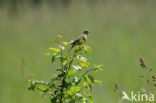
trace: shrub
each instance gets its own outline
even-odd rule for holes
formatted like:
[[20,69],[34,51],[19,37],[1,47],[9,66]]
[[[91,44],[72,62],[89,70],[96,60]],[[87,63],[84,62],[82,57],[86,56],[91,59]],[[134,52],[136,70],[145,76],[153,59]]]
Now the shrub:
[[50,52],[51,53],[46,53],[46,55],[50,55],[52,58],[52,62],[53,64],[56,60],[60,65],[60,68],[55,69],[59,72],[58,73],[57,76],[53,78],[49,81],[45,81],[29,80],[29,90],[34,90],[32,91],[38,90],[40,91],[50,99],[51,103],[75,103],[77,102],[88,103],[89,100],[92,103],[93,103],[92,97],[90,94],[90,90],[91,92],[93,86],[96,86],[94,85],[102,82],[100,80],[96,80],[94,76],[90,73],[92,72],[96,72],[95,73],[99,71],[103,71],[102,69],[102,65],[95,65],[92,67],[88,67],[91,65],[86,57],[82,56],[91,52],[91,48],[89,46],[85,45],[77,46],[69,52],[69,48],[68,48],[71,43],[72,42],[63,42],[63,37],[59,35],[58,35],[56,40],[55,41],[58,47],[54,48],[49,48]]

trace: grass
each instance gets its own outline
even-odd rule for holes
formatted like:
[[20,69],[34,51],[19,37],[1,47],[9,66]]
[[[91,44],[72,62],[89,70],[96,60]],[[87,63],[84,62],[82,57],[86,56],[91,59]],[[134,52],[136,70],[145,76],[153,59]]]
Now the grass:
[[92,46],[92,53],[88,57],[92,63],[99,63],[104,65],[104,71],[98,75],[96,77],[103,81],[103,85],[95,88],[93,92],[94,98],[94,103],[114,103],[118,100],[118,96],[113,92],[114,84],[117,81],[125,91],[137,90],[144,84],[143,80],[138,77],[145,72],[141,69],[140,69],[138,57],[143,56],[148,64],[152,65],[154,71],[156,72],[155,68],[156,68],[155,60],[156,56],[155,54],[156,50],[155,46],[156,42],[156,28],[156,17],[154,1],[140,1],[142,0],[134,1],[127,0],[125,1],[110,1],[98,1],[94,3],[89,2],[85,1],[80,2],[74,1],[67,7],[59,5],[55,7],[49,7],[46,3],[42,5],[39,9],[32,8],[27,5],[19,7],[18,13],[16,14],[7,12],[10,10],[8,6],[4,6],[3,8],[0,8],[0,45],[1,49],[0,58],[0,102],[3,103],[48,103],[48,100],[45,98],[40,98],[38,93],[34,93],[27,91],[26,80],[21,74],[20,68],[21,62],[21,57],[24,56],[27,62],[26,69],[28,73],[32,73],[35,75],[35,79],[40,80],[48,80],[54,75],[55,71],[56,64],[52,65],[49,57],[44,55],[48,50],[47,48],[54,46],[53,41],[58,33],[64,36],[65,40],[69,40],[74,39],[86,28],[92,31],[86,44]]

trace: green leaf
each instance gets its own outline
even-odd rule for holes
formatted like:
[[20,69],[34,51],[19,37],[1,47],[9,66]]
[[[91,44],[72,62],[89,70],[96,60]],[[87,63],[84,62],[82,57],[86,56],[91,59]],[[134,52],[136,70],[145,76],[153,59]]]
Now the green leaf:
[[67,90],[67,94],[72,95],[73,95],[73,94],[72,90]]
[[96,72],[100,70],[101,71],[103,71],[102,67],[103,69],[103,65],[95,65],[94,68],[95,73]]
[[57,97],[55,97],[49,100],[51,100],[51,103],[57,103]]
[[92,84],[90,83],[88,83],[89,88],[88,86],[88,88],[92,91]]
[[68,74],[70,75],[68,76],[72,76],[77,72],[75,70],[69,70]]
[[56,60],[56,56],[55,54],[52,58],[52,63]]
[[59,43],[61,40],[62,38],[63,40],[63,36],[59,35],[57,35],[57,39],[54,41]]
[[81,90],[78,86],[72,86],[71,89],[72,92],[75,93]]
[[92,96],[86,93],[85,94],[86,96],[91,103],[93,103]]
[[90,74],[89,73],[88,78],[92,83],[94,83],[94,77]]
[[29,85],[28,90],[35,90],[36,86],[36,82],[33,80],[29,80],[28,83],[29,81]]
[[61,71],[62,73],[63,69],[59,68],[57,68],[57,71]]
[[89,46],[85,46],[85,52],[87,55],[90,51],[91,53],[91,47]]
[[51,53],[45,53],[45,55],[54,55]]
[[62,42],[63,45],[67,47],[70,43],[71,45],[71,41],[69,42]]
[[76,103],[76,101],[77,100],[73,99],[68,102],[69,103]]
[[82,46],[78,46],[74,51],[77,55],[79,53],[80,55],[81,51],[83,51],[83,47]]
[[86,87],[87,88],[91,90],[92,90],[92,83],[88,77],[89,76],[85,76],[84,78],[86,82],[85,81]]
[[57,35],[57,39],[63,39],[63,36],[59,35]]
[[58,48],[48,48],[51,50],[55,52],[60,53],[60,49]]
[[86,88],[88,88],[88,83],[87,82],[83,82],[83,86]]
[[70,62],[68,61],[71,60],[67,57],[59,57],[59,59],[58,57],[59,61],[63,62],[64,63]]
[[82,102],[83,101],[82,98],[83,100],[82,94],[78,93],[76,93],[75,97],[76,95],[76,101],[78,102]]
[[85,68],[88,68],[89,63],[84,61],[82,61],[78,63],[80,64],[80,65]]
[[37,88],[43,91],[46,91],[48,88],[42,85],[38,85],[40,86],[37,86]]
[[103,82],[99,80],[94,80],[94,83],[98,83],[101,84]]

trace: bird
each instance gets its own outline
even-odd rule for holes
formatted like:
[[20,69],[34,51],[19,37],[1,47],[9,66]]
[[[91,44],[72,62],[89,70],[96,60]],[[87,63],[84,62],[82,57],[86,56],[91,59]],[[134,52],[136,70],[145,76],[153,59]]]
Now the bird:
[[88,30],[84,30],[82,34],[75,40],[70,44],[72,45],[71,48],[68,50],[71,51],[71,49],[75,47],[77,45],[81,45],[85,43],[86,42],[89,31]]

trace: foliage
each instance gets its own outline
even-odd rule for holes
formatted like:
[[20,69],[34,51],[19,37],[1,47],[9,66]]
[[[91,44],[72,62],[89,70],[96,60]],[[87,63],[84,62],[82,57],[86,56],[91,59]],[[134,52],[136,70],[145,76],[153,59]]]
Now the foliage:
[[102,82],[100,80],[96,80],[94,76],[90,73],[93,72],[103,71],[102,70],[102,65],[96,65],[93,67],[88,67],[91,65],[86,57],[82,56],[91,52],[91,48],[89,46],[85,45],[77,46],[70,52],[68,52],[68,46],[72,43],[70,42],[63,42],[63,37],[59,35],[58,35],[56,41],[55,39],[55,43],[59,46],[54,48],[50,48],[48,49],[52,52],[45,54],[52,56],[52,63],[56,62],[56,60],[58,64],[59,62],[61,67],[56,69],[58,71],[58,75],[54,78],[51,79],[51,81],[43,81],[29,80],[29,90],[38,90],[42,92],[44,96],[45,95],[48,96],[51,102],[52,103],[77,103],[75,102],[88,103],[89,101],[92,103],[93,103],[92,97],[90,94],[90,90],[91,92],[93,86],[96,86],[94,85]]

